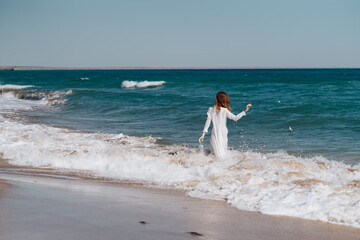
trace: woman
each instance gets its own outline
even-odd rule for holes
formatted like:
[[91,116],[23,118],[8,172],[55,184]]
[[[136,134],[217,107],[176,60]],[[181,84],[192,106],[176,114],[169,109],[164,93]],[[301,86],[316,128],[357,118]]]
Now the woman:
[[199,143],[202,143],[205,135],[208,131],[211,121],[213,124],[212,132],[210,140],[210,146],[211,152],[215,154],[218,157],[222,157],[227,153],[228,140],[227,138],[228,130],[226,126],[227,118],[229,118],[236,121],[243,117],[252,105],[250,104],[247,105],[245,110],[237,115],[231,114],[230,100],[228,96],[225,92],[221,91],[216,94],[216,105],[209,108],[207,114],[207,118],[203,132],[202,136],[199,139]]

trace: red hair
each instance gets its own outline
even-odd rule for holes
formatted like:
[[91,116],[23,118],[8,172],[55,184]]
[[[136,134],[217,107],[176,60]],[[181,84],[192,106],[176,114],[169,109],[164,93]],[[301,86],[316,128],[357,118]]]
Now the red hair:
[[217,93],[216,98],[216,108],[220,113],[221,107],[227,108],[231,113],[231,107],[229,105],[231,101],[228,96],[224,91],[221,91]]

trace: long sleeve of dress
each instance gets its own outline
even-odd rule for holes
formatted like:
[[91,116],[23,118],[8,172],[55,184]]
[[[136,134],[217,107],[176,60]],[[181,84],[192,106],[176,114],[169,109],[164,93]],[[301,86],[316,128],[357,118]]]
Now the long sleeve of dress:
[[206,120],[203,132],[207,133],[208,131],[208,129],[211,123],[211,114],[210,112],[211,108],[209,108],[207,114],[207,120]]
[[226,114],[227,118],[231,119],[235,121],[237,121],[243,117],[243,116],[247,116],[246,115],[245,111],[243,111],[237,115],[235,115],[232,113],[227,109],[226,110]]

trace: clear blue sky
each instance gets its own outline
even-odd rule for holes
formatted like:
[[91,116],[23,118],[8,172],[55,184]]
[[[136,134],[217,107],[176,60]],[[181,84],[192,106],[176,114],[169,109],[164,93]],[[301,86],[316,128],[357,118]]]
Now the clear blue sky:
[[0,65],[12,65],[74,67],[105,67],[109,66],[160,67],[360,67],[360,0],[200,0],[80,0],[0,0]]

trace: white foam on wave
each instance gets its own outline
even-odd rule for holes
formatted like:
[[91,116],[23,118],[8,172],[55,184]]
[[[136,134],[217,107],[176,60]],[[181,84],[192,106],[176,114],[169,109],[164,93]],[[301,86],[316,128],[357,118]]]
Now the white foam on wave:
[[66,96],[73,94],[73,90],[65,91],[40,91],[35,89],[29,90],[25,88],[36,87],[32,85],[12,85],[8,84],[6,85],[0,85],[0,112],[8,112],[22,110],[27,110],[44,106],[48,106],[63,105],[67,102]]
[[0,95],[0,113],[13,113],[20,110],[30,110],[36,107],[40,107],[43,106],[43,103],[37,103],[33,101],[28,100],[24,100],[16,98],[13,94],[9,93],[5,93],[5,94]]
[[23,89],[27,88],[34,87],[33,85],[18,85],[6,84],[4,85],[0,85],[0,90],[16,89]]
[[269,153],[231,151],[225,160],[218,160],[212,155],[206,155],[201,151],[181,146],[163,146],[156,144],[155,138],[147,137],[134,137],[121,134],[87,133],[43,125],[22,123],[0,118],[0,153],[14,165],[25,165],[90,172],[94,176],[154,184],[163,187],[170,187],[187,190],[190,196],[212,199],[224,199],[230,204],[244,210],[258,211],[263,213],[285,215],[317,220],[356,227],[360,228],[360,165],[351,166],[341,162],[331,161],[321,157],[315,157],[303,158],[290,155],[285,152]]
[[23,99],[19,99],[16,95],[16,93],[18,93],[23,89],[34,87],[36,86],[31,85],[18,85],[7,84],[3,85],[0,85],[0,113],[12,113],[15,111],[24,110],[28,110],[32,109],[36,107],[43,106],[43,103],[40,103],[28,100]]
[[125,88],[143,88],[156,86],[160,86],[166,83],[165,81],[132,81],[126,80],[122,82],[122,87]]

